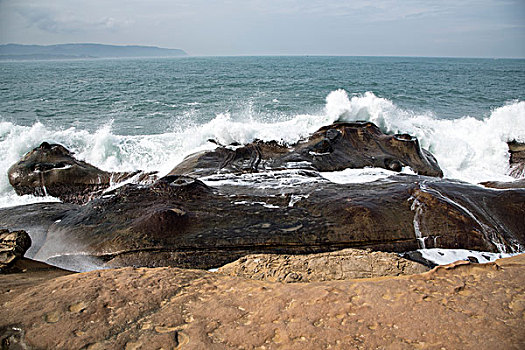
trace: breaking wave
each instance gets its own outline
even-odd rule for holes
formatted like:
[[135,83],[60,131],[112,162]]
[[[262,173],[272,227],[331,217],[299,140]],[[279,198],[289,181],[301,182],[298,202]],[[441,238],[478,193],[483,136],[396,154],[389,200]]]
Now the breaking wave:
[[314,132],[322,126],[338,121],[349,121],[364,120],[374,122],[386,133],[408,133],[417,137],[422,145],[435,155],[446,177],[474,183],[489,180],[509,181],[514,179],[507,175],[509,154],[506,142],[513,140],[525,142],[525,101],[514,101],[488,112],[486,116],[459,116],[455,119],[442,119],[430,112],[420,113],[400,108],[391,101],[377,96],[371,92],[352,96],[343,90],[335,90],[327,96],[324,110],[319,113],[281,116],[270,122],[249,114],[242,119],[232,117],[227,113],[218,113],[211,121],[201,124],[194,124],[185,128],[174,128],[161,134],[143,135],[119,135],[111,123],[104,125],[94,132],[72,128],[56,130],[38,122],[30,126],[22,126],[6,121],[0,122],[0,168],[2,172],[0,179],[0,206],[23,204],[42,199],[22,198],[17,200],[7,178],[7,169],[24,154],[44,141],[59,143],[76,153],[76,157],[108,171],[157,170],[161,173],[166,173],[190,153],[216,147],[209,139],[213,139],[220,144],[247,143],[257,139],[268,141],[277,140],[282,143],[294,143]]

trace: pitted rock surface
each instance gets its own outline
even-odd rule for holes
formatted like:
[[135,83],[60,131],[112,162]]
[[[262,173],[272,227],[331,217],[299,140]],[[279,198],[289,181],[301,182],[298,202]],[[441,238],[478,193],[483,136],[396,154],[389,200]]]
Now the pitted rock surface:
[[487,264],[472,264],[461,262],[416,275],[353,280],[286,284],[246,279],[202,271],[173,268],[126,268],[69,275],[21,287],[10,287],[9,275],[0,275],[0,285],[10,290],[0,294],[2,337],[11,336],[31,348],[104,349],[154,349],[158,348],[201,349],[323,349],[328,348],[351,349],[522,349],[525,345],[524,319],[525,315],[525,256],[521,255]]
[[249,255],[219,268],[218,272],[229,275],[260,280],[284,282],[288,283],[339,280],[403,275],[421,273],[429,270],[424,265],[404,259],[393,253],[377,252],[355,249],[345,249],[340,251],[324,253],[303,255],[287,255],[267,254]]

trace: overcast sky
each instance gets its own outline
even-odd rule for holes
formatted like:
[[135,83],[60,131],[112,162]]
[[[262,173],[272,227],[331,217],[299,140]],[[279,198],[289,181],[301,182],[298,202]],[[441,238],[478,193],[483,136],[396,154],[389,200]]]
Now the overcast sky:
[[278,0],[141,0],[0,0],[0,43],[45,44],[95,42],[93,43],[151,45],[169,48],[181,48],[193,55],[376,55],[421,56],[506,57],[525,57],[525,0]]

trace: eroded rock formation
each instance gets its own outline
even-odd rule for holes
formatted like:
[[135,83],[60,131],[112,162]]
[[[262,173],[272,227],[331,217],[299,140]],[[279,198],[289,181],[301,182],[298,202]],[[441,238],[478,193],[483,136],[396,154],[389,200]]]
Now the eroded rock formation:
[[[335,124],[322,128],[307,139],[289,147],[273,142],[255,142],[245,146],[223,147],[187,158],[167,176],[153,182],[154,176],[139,184],[130,183],[98,196],[113,181],[119,181],[133,174],[111,174],[76,159],[63,146],[44,144],[29,153],[9,170],[9,178],[19,193],[45,191],[68,202],[85,204],[81,206],[69,203],[37,204],[0,210],[0,225],[14,229],[25,229],[31,234],[34,244],[28,253],[29,257],[77,270],[100,267],[143,266],[173,266],[197,268],[217,267],[249,254],[303,254],[327,252],[348,248],[361,248],[397,252],[411,251],[420,248],[459,248],[495,252],[515,252],[525,245],[525,190],[495,191],[456,181],[439,179],[442,174],[434,158],[409,135],[385,135],[371,122]],[[336,184],[322,177],[319,172],[374,165],[396,171],[407,165],[422,175],[399,175],[364,184]],[[201,176],[202,181],[186,174]],[[241,184],[248,175],[247,183]]]
[[[373,349],[380,348],[403,349],[521,349],[525,343],[523,320],[525,309],[525,254],[483,265],[461,262],[416,275],[357,280],[286,284],[246,279],[202,271],[171,268],[127,268],[75,274],[17,287],[15,275],[0,275],[0,303],[2,310],[0,321],[0,342],[11,341],[22,348],[53,349],[144,349],[169,348],[196,349],[282,348],[291,349]],[[31,282],[31,276],[26,274],[25,279]]]
[[338,123],[321,128],[307,139],[291,146],[284,146],[274,142],[266,142],[258,141],[242,146],[225,147],[221,146],[212,151],[207,151],[189,156],[172,170],[169,175],[186,175],[201,176],[214,174],[218,172],[230,172],[234,173],[253,172],[275,169],[300,168],[321,171],[334,171],[350,168],[379,167],[399,172],[405,166],[409,166],[417,173],[422,175],[442,177],[443,174],[432,154],[421,148],[417,139],[407,134],[385,135],[375,124],[368,122],[355,122],[353,123]]
[[511,141],[513,142],[508,142],[510,156],[509,160],[510,166],[510,175],[516,178],[520,178],[525,176],[525,144],[515,141]]
[[[190,156],[172,170],[169,175],[186,175],[199,176],[215,174],[220,171],[233,173],[254,172],[275,169],[299,168],[321,171],[331,171],[349,168],[379,167],[399,172],[404,166],[408,166],[419,174],[431,176],[442,176],[442,172],[433,156],[427,151],[421,148],[417,139],[405,134],[393,135],[384,135],[374,123],[366,122],[335,124],[322,128],[306,140],[291,146],[280,145],[276,142],[266,142],[256,141],[245,146],[226,147],[220,146],[213,150]],[[48,195],[59,198],[65,202],[84,203],[100,194],[113,183],[118,183],[137,176],[136,182],[151,183],[156,180],[155,174],[138,172],[128,173],[111,173],[74,158],[73,154],[61,145],[44,142],[39,146],[28,153],[8,170],[9,181],[19,195],[30,194],[39,196]]]
[[148,181],[153,174],[147,174],[139,172],[125,173],[112,173],[104,171],[92,165],[74,158],[73,153],[60,145],[43,142],[40,146],[27,153],[21,160],[9,168],[8,175],[10,183],[18,195],[30,194],[38,196],[48,195],[59,198],[65,202],[84,203],[110,186],[111,183],[118,183],[138,175],[137,181]]
[[61,266],[70,266],[88,258],[100,259],[96,264],[113,267],[128,266],[174,266],[198,268],[212,268],[228,263],[248,254],[270,253],[283,254],[309,254],[351,248],[370,248],[376,250],[400,252],[424,248],[459,248],[486,251],[514,251],[525,244],[525,190],[496,191],[469,184],[407,175],[366,184],[335,184],[313,174],[303,176],[308,180],[300,186],[255,188],[244,186],[226,185],[210,187],[198,180],[182,176],[168,176],[149,186],[128,184],[80,206],[72,204],[50,203],[0,209],[0,225],[17,229],[27,229],[36,245],[27,256]]
[[19,259],[24,256],[24,254],[28,249],[31,245],[31,240],[29,235],[24,231],[16,231],[10,232],[5,229],[0,229],[0,272],[4,272],[10,267]]
[[525,188],[525,144],[516,141],[512,141],[508,143],[510,157],[509,158],[509,175],[514,177],[518,180],[504,182],[502,181],[488,181],[480,183],[484,186],[491,188],[502,189]]
[[273,282],[284,282],[288,283],[299,282],[309,282],[353,279],[414,274],[424,272],[428,270],[424,265],[402,258],[397,254],[354,249],[345,249],[340,251],[316,254],[298,255],[283,255],[267,254],[249,255],[219,268],[217,272],[229,275]]

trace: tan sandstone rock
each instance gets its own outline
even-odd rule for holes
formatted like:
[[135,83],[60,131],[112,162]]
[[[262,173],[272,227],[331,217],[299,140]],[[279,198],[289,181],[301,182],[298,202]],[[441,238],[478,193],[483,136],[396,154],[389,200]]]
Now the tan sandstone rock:
[[258,281],[203,271],[174,268],[124,268],[75,274],[19,286],[12,286],[13,275],[0,275],[0,286],[9,290],[0,293],[0,342],[28,348],[51,349],[332,349],[523,349],[525,345],[525,254],[487,264],[472,264],[463,261],[416,275],[352,280],[288,284]]
[[394,276],[421,273],[429,270],[424,265],[401,258],[396,253],[374,252],[368,250],[350,249],[345,249],[340,251],[305,255],[289,255],[263,254],[249,255],[219,268],[218,272],[230,275],[261,280],[285,282],[307,282],[337,280],[341,280],[387,276]]

